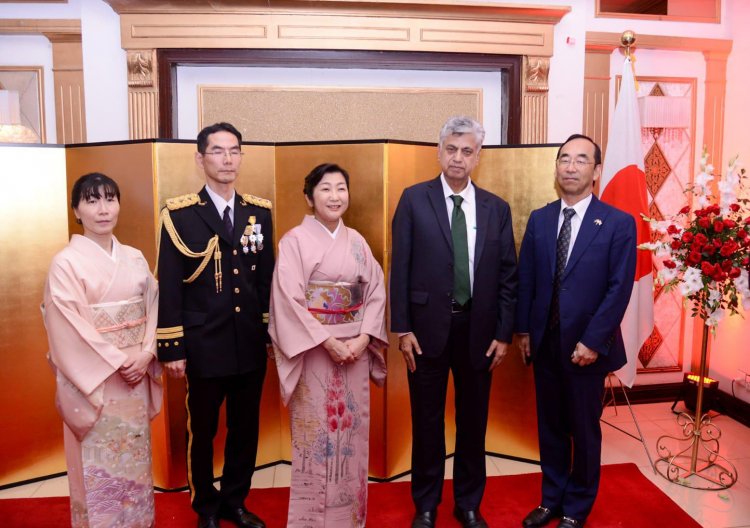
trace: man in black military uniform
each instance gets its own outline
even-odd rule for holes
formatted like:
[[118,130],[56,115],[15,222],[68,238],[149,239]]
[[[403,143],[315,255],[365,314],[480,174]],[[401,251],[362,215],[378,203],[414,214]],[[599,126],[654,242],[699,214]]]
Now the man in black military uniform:
[[[198,135],[196,161],[206,176],[206,185],[200,192],[170,199],[162,212],[158,264],[160,294],[158,330],[158,356],[171,377],[187,377],[187,471],[192,507],[198,514],[198,528],[219,528],[219,518],[228,519],[238,526],[256,528],[265,526],[262,520],[244,508],[244,502],[250,488],[257,453],[260,398],[265,372],[270,285],[274,264],[270,201],[250,195],[237,195],[234,186],[242,158],[240,133],[229,123],[217,123],[202,130]],[[220,492],[213,485],[213,439],[217,431],[220,406],[225,399],[227,432]]]

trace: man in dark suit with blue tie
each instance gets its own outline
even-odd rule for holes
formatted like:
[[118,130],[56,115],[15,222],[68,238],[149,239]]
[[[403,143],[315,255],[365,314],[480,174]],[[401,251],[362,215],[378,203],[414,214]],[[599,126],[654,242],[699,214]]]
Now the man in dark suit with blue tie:
[[456,411],[456,442],[454,462],[454,515],[464,527],[480,528],[488,526],[478,511],[486,482],[485,461],[485,438],[492,370],[502,361],[511,340],[516,296],[516,259],[510,209],[504,200],[474,185],[469,176],[477,165],[485,133],[480,124],[467,117],[455,117],[448,120],[440,132],[438,154],[442,172],[439,177],[404,189],[392,223],[392,259],[390,281],[391,330],[399,335],[399,347],[407,363],[412,419],[412,496],[417,510],[411,528],[435,527],[436,511],[441,499],[445,462],[444,412],[449,371],[453,373]]
[[543,526],[560,516],[559,528],[581,528],[592,508],[598,491],[601,459],[601,433],[600,422],[605,376],[625,364],[626,358],[620,325],[632,292],[636,259],[636,228],[633,216],[599,201],[593,194],[593,184],[601,176],[601,150],[589,137],[575,134],[558,149],[556,164],[556,182],[561,199],[531,213],[522,244],[519,263],[519,295],[516,316],[516,327],[523,359],[534,364],[542,480],[542,503],[527,515],[521,524],[527,528]]

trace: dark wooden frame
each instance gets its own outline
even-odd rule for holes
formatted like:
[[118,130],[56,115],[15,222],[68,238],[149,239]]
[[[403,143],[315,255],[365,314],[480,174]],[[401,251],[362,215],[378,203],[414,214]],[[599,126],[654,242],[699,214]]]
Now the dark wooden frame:
[[350,69],[395,69],[504,72],[508,73],[508,109],[507,144],[519,144],[521,137],[521,78],[522,56],[459,53],[407,52],[333,50],[277,50],[255,49],[157,49],[157,56],[159,87],[159,129],[161,138],[173,138],[177,130],[177,87],[176,66],[200,65],[266,67],[307,67]]

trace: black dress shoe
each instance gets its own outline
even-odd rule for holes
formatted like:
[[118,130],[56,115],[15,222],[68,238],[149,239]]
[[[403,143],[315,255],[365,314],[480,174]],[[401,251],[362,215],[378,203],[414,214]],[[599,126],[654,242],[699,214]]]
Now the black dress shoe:
[[243,528],[265,528],[265,523],[255,514],[247,510],[244,506],[233,508],[227,508],[220,510],[220,518],[228,520],[232,522],[237,526]]
[[454,517],[459,521],[464,528],[488,528],[488,525],[481,515],[478,509],[474,510],[462,510],[456,507],[453,512]]
[[580,521],[567,516],[563,516],[559,524],[558,523],[558,528],[582,528],[584,525],[584,521]]
[[220,523],[218,517],[214,515],[205,516],[199,515],[197,525],[198,528],[219,528]]
[[548,524],[557,515],[550,509],[540,505],[533,510],[523,519],[522,524],[523,528],[539,528]]
[[417,513],[412,521],[411,528],[434,528],[435,526],[437,514],[436,510],[429,510],[431,511],[419,512]]

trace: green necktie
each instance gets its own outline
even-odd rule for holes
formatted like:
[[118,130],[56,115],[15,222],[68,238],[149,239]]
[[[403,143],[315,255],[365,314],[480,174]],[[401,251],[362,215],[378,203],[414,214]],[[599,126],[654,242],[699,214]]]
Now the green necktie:
[[454,280],[453,299],[459,304],[463,306],[471,299],[471,292],[469,268],[469,259],[466,222],[465,216],[461,206],[463,199],[460,195],[451,195],[454,205],[452,216],[451,229],[453,246],[454,264]]

